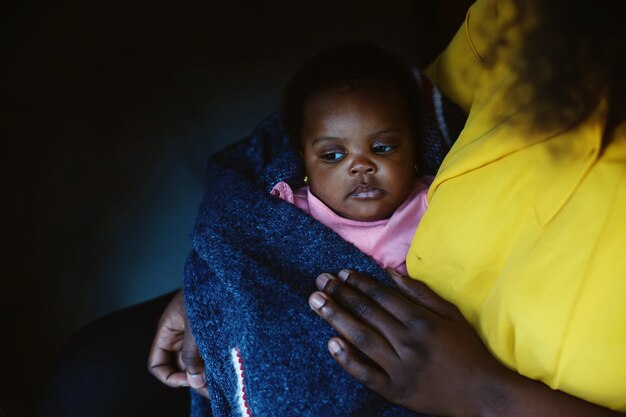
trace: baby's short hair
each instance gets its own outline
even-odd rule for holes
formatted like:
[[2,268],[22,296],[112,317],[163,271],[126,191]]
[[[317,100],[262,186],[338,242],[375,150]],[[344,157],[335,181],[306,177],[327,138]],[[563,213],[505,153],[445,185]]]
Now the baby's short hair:
[[302,149],[302,141],[303,109],[308,99],[317,92],[336,87],[351,86],[360,81],[373,80],[384,81],[395,87],[405,100],[412,134],[416,143],[416,161],[422,153],[421,138],[422,133],[421,125],[423,117],[423,104],[420,88],[410,66],[401,58],[368,41],[350,41],[332,46],[321,51],[299,68],[288,83],[283,93],[282,113],[286,129],[291,144],[296,151]]

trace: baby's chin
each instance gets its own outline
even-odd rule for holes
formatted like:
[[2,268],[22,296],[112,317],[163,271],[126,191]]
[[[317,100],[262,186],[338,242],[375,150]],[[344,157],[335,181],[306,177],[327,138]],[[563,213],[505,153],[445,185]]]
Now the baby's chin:
[[395,208],[392,210],[380,207],[356,207],[342,212],[335,210],[334,211],[342,217],[352,220],[364,222],[371,222],[388,219],[392,215],[395,210]]

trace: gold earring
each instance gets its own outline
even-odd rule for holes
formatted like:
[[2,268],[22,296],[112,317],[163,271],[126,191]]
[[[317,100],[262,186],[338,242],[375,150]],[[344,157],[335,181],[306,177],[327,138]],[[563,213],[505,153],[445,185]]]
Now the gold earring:
[[308,176],[305,175],[303,179],[304,184],[308,184]]

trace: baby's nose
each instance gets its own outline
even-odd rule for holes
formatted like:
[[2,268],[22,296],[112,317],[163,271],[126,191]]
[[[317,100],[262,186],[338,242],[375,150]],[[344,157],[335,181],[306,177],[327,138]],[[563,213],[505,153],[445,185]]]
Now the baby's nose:
[[350,172],[352,175],[363,174],[374,174],[376,171],[376,165],[370,160],[366,158],[356,158],[353,162],[350,167]]

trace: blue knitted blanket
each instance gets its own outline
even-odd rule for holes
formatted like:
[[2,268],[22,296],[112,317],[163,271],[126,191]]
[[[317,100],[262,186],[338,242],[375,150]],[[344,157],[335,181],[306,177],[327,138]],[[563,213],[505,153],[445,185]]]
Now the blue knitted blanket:
[[[214,155],[209,161],[205,194],[192,236],[193,250],[186,264],[184,290],[190,325],[205,364],[210,401],[193,393],[191,415],[195,417],[250,416],[369,416],[411,416],[415,414],[386,401],[354,380],[334,362],[326,347],[327,341],[335,332],[308,307],[308,297],[315,289],[315,278],[322,272],[337,272],[344,268],[359,270],[389,285],[390,281],[374,261],[326,227],[294,206],[269,195],[272,185],[281,180],[296,188],[302,185],[303,172],[299,158],[290,148],[279,115],[273,115],[261,123],[250,137]],[[433,174],[451,144],[442,137],[435,116],[428,114],[424,126],[428,150],[422,165]]]

